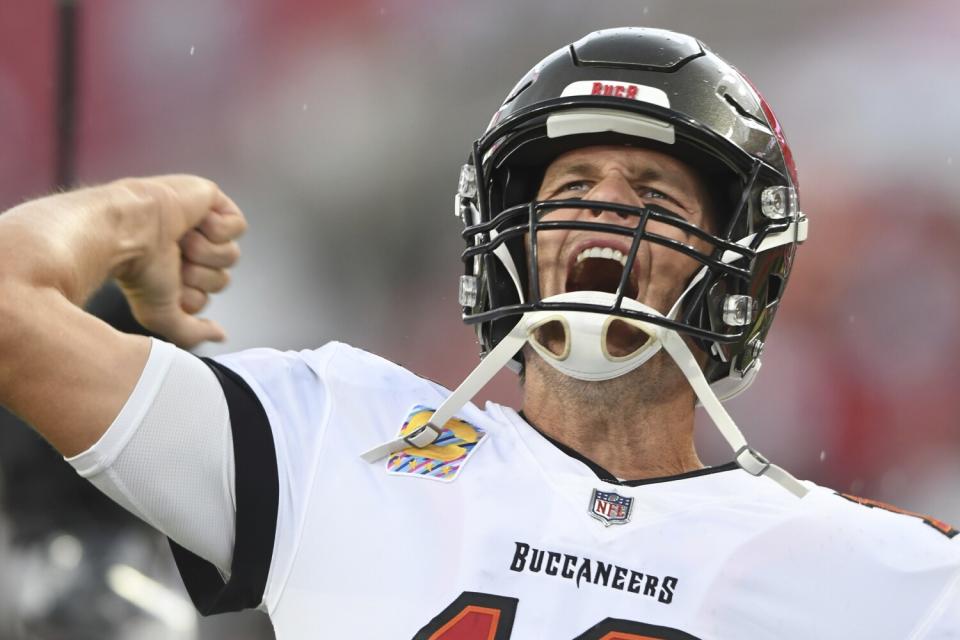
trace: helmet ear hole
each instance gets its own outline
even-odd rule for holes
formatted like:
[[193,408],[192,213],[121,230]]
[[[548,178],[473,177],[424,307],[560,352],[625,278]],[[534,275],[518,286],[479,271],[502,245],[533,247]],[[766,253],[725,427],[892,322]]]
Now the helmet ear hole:
[[766,304],[768,307],[778,303],[782,294],[784,286],[784,279],[782,275],[774,273],[768,275],[767,290],[767,300]]

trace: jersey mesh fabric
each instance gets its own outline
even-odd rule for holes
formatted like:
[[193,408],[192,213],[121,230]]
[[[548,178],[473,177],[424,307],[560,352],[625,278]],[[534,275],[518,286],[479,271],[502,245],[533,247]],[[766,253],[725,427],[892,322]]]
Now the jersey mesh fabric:
[[[182,546],[216,566],[225,577],[229,574],[235,536],[235,512],[233,443],[228,410],[222,389],[213,372],[198,358],[169,344],[154,339],[147,366],[127,404],[102,438],[87,451],[68,460],[76,469],[109,497]],[[150,364],[160,359],[169,359],[169,367],[164,369]]]

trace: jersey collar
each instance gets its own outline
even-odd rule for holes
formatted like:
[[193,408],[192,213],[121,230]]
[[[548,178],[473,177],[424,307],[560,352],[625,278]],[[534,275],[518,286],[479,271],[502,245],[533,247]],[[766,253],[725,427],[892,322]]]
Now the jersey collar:
[[710,466],[687,472],[666,476],[633,480],[625,480],[617,478],[602,466],[570,447],[558,441],[545,433],[521,411],[515,412],[516,416],[543,438],[566,455],[581,462],[595,474],[599,479],[609,483],[624,486],[638,486],[675,481],[729,471],[738,469],[738,465],[733,461],[717,466]]

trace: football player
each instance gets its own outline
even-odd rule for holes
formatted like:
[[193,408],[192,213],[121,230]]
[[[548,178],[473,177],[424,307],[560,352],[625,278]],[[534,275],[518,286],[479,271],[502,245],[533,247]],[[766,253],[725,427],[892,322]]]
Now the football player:
[[[476,328],[484,359],[453,393],[373,355],[337,342],[298,353],[260,349],[202,360],[164,341],[120,334],[79,310],[84,298],[109,275],[118,278],[140,322],[182,347],[223,337],[219,326],[193,316],[225,284],[245,223],[237,206],[210,182],[187,175],[124,181],[28,203],[0,217],[0,401],[30,421],[84,477],[167,536],[194,602],[203,614],[258,607],[270,614],[279,638],[557,639],[954,638],[960,634],[960,546],[954,529],[935,520],[895,511],[795,479],[749,446],[720,403],[752,382],[799,245],[808,234],[791,151],[769,106],[741,73],[691,36],[654,29],[626,28],[596,32],[545,57],[509,93],[462,169],[454,205],[466,242],[459,292],[465,321]],[[693,446],[693,414],[701,404],[733,449],[729,464],[704,468]],[[523,373],[523,411],[469,400],[504,365]]]

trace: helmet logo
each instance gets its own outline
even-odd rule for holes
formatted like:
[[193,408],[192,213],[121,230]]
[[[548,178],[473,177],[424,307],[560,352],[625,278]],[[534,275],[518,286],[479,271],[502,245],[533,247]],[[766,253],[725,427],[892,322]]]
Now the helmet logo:
[[574,82],[566,86],[562,92],[560,97],[590,95],[598,95],[615,97],[646,102],[665,107],[670,107],[669,99],[664,91],[658,88],[638,84],[604,80],[586,80]]
[[591,95],[603,95],[619,97],[625,97],[629,99],[636,99],[638,91],[637,85],[612,84],[597,82],[593,82]]

